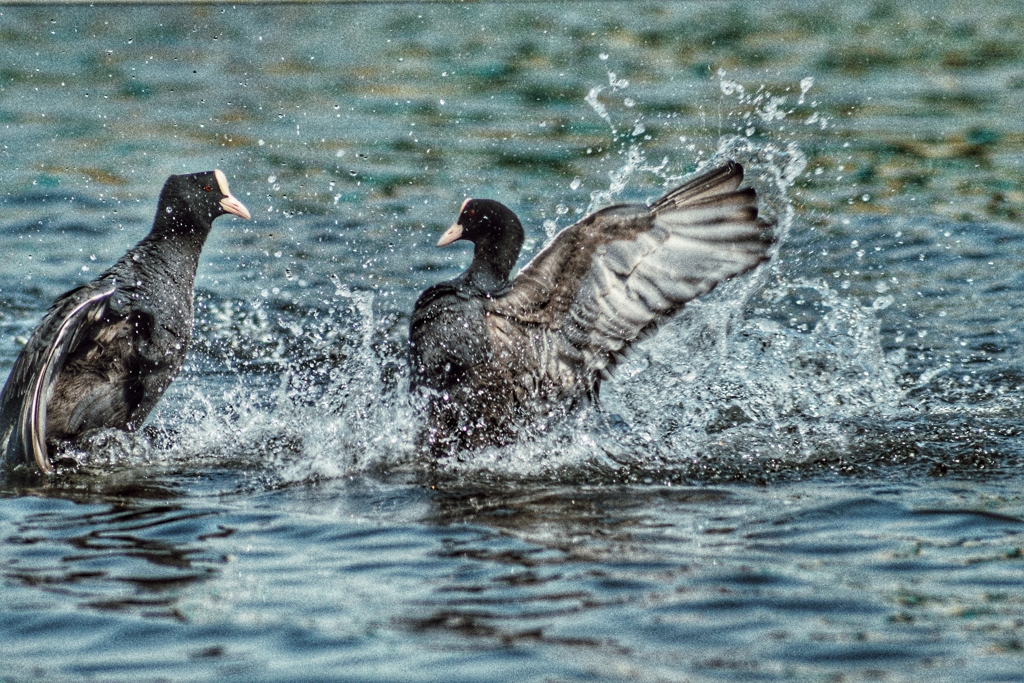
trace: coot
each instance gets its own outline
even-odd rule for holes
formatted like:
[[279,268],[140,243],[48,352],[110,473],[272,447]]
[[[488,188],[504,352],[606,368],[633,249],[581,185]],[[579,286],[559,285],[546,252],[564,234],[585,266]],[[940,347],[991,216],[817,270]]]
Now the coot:
[[53,471],[49,448],[61,442],[73,441],[99,428],[138,429],[181,368],[191,339],[193,323],[193,285],[200,253],[215,218],[228,213],[249,219],[249,211],[230,193],[224,172],[217,171],[171,176],[163,186],[151,233],[97,279],[59,296],[32,335],[16,361],[0,396],[0,451],[5,467],[33,463],[46,474]]
[[462,205],[457,222],[442,235],[438,247],[466,239],[474,244],[473,262],[461,276],[426,289],[414,306],[409,334],[411,390],[425,393],[428,413],[424,442],[435,455],[459,449],[512,442],[521,426],[537,417],[565,411],[583,400],[596,399],[600,384],[631,344],[648,335],[689,301],[713,289],[720,282],[746,272],[767,259],[772,240],[769,224],[758,216],[757,197],[753,188],[740,189],[744,171],[738,163],[728,162],[698,175],[650,205],[615,205],[596,212],[560,232],[511,282],[509,277],[525,237],[518,216],[496,200],[469,199]]

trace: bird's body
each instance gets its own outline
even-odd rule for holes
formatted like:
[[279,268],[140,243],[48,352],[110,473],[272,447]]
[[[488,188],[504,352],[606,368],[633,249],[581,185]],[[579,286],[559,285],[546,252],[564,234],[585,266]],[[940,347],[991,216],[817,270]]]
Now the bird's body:
[[215,218],[228,212],[248,219],[248,210],[230,194],[225,176],[219,171],[170,177],[162,191],[151,233],[94,281],[59,296],[22,350],[0,395],[0,456],[7,467],[34,462],[44,473],[53,470],[48,449],[55,444],[75,440],[95,429],[112,428],[132,431],[140,426],[182,367],[191,338],[193,322],[193,285],[201,250]]
[[650,205],[619,205],[600,210],[564,230],[510,282],[509,276],[523,241],[523,230],[513,212],[492,200],[466,200],[456,224],[441,238],[440,246],[462,238],[475,242],[474,262],[462,276],[427,289],[415,304],[410,327],[410,380],[414,391],[426,390],[428,407],[426,439],[434,453],[513,441],[519,428],[536,418],[556,415],[598,395],[600,383],[634,342],[648,335],[688,301],[711,290],[719,282],[749,270],[766,259],[771,240],[766,222],[758,218],[756,194],[751,188],[740,190],[742,167],[732,162],[700,175]]

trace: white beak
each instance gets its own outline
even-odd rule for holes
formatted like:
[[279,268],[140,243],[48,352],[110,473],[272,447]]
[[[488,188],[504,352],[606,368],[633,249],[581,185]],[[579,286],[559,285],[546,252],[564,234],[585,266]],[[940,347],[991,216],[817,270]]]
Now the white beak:
[[437,242],[437,246],[440,247],[450,244],[460,239],[463,233],[463,227],[460,223],[455,223],[446,230]]
[[245,219],[250,219],[251,215],[247,208],[236,198],[231,194],[225,174],[218,169],[214,170],[220,192],[226,196],[219,202],[222,209],[228,213],[241,217]]

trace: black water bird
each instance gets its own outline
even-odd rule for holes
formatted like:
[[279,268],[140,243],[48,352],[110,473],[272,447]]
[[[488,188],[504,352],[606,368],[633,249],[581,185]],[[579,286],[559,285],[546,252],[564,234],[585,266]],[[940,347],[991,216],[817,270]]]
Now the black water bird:
[[728,162],[703,173],[661,197],[651,205],[615,205],[596,212],[562,231],[512,281],[508,280],[525,238],[518,216],[496,200],[466,199],[456,222],[439,238],[438,247],[465,239],[475,244],[471,266],[457,278],[429,287],[415,303],[409,333],[411,388],[414,392],[426,390],[428,411],[424,440],[435,455],[458,449],[513,442],[519,427],[533,418],[566,410],[584,400],[597,398],[599,386],[631,344],[646,336],[689,301],[766,260],[772,241],[769,224],[759,217],[755,190],[740,187],[744,171],[738,163]]
[[73,441],[99,428],[116,428],[130,431],[139,428],[183,365],[193,328],[193,285],[201,250],[216,218],[227,213],[250,219],[247,208],[231,194],[224,172],[217,171],[171,176],[163,186],[151,232],[97,279],[67,292],[56,300],[19,355],[0,396],[0,455],[8,468],[25,462],[47,473],[53,471],[49,448],[62,442]]

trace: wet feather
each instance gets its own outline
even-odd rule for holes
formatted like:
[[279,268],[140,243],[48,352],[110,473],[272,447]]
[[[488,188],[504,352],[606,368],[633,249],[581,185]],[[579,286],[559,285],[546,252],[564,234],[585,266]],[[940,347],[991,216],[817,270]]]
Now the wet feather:
[[230,194],[223,172],[213,172],[169,177],[162,191],[152,232],[96,280],[67,292],[56,300],[19,355],[0,396],[0,457],[7,468],[26,463],[44,472],[52,472],[51,445],[78,439],[100,428],[138,429],[182,366],[191,337],[193,318],[193,283],[202,246],[215,218],[228,212],[248,219],[248,210]]
[[468,200],[441,242],[449,243],[455,234],[476,244],[472,266],[459,277],[426,290],[414,308],[410,330],[412,390],[427,394],[427,443],[436,455],[453,449],[511,442],[530,418],[562,411],[598,394],[600,384],[631,345],[650,334],[689,301],[766,260],[772,240],[769,225],[759,217],[755,190],[741,187],[743,169],[731,161],[702,174],[661,197],[652,206],[616,205],[594,213],[559,233],[510,283],[509,274],[523,242],[523,229],[514,213],[493,200]]

